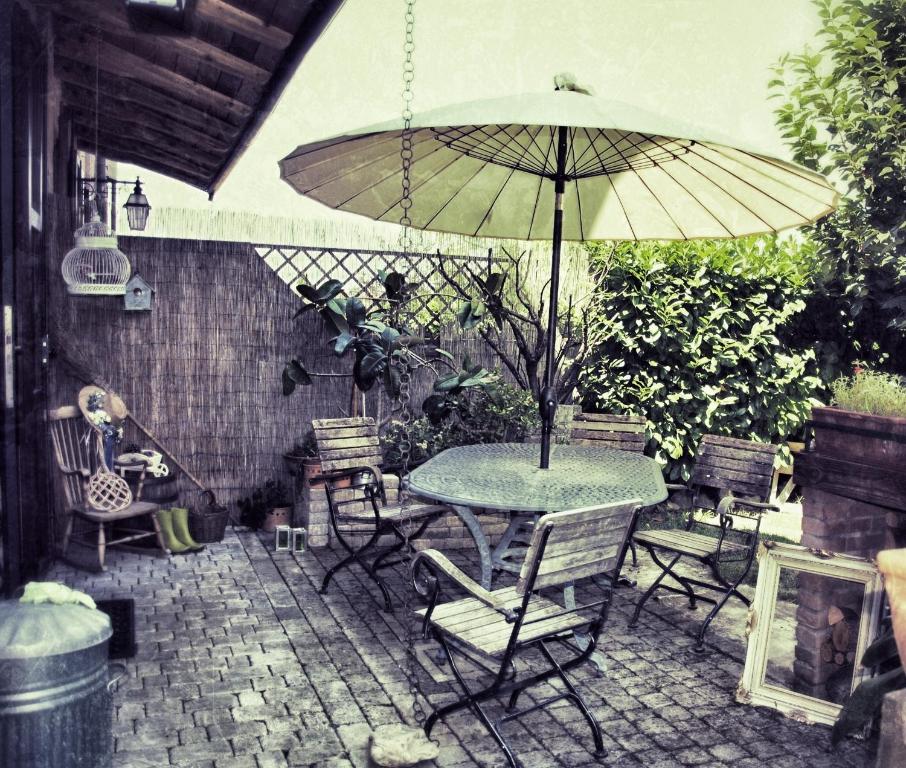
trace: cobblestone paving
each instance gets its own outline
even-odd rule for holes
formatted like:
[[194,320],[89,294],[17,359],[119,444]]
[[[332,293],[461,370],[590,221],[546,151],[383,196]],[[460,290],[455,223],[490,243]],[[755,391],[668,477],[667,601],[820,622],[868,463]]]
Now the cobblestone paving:
[[[411,700],[403,670],[406,666],[402,571],[389,569],[398,607],[394,615],[383,614],[370,594],[375,591],[357,570],[340,572],[326,597],[316,591],[324,572],[339,556],[331,550],[313,550],[297,556],[271,551],[271,541],[252,533],[227,531],[226,540],[198,554],[167,559],[112,551],[105,574],[91,574],[58,564],[50,576],[98,597],[134,597],[138,650],[115,697],[115,767],[270,768],[275,766],[364,767],[370,729],[411,717]],[[644,614],[636,630],[626,626],[638,590],[618,589],[615,607],[601,639],[608,670],[602,677],[592,668],[578,670],[573,677],[602,726],[608,755],[598,760],[586,750],[592,745],[588,728],[565,701],[505,725],[504,732],[526,768],[597,765],[672,768],[683,766],[733,766],[737,768],[869,768],[874,745],[851,741],[831,753],[826,727],[800,725],[768,710],[735,705],[732,694],[742,672],[737,643],[719,641],[709,654],[694,654],[692,640],[659,616]],[[456,714],[434,729],[442,747],[438,767],[503,766],[502,756],[482,726],[467,714]],[[451,700],[455,693],[446,670],[433,664],[431,652],[420,654],[416,667],[427,707]],[[536,689],[536,696],[551,695],[549,690]]]

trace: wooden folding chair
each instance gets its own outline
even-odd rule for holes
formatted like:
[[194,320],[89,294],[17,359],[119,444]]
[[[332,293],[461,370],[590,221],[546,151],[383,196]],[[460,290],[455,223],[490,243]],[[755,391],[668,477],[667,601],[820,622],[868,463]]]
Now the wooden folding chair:
[[[377,571],[406,561],[407,557],[388,559],[424,533],[429,524],[450,510],[444,505],[420,502],[412,498],[404,511],[398,501],[398,491],[393,491],[389,498],[380,467],[382,457],[375,420],[369,417],[312,420],[321,462],[322,474],[312,480],[325,482],[331,526],[338,542],[348,552],[347,556],[330,568],[323,579],[321,593],[325,593],[336,572],[355,563],[362,567],[380,589],[386,610],[391,613],[393,609],[388,589]],[[378,539],[389,534],[394,540],[391,545],[376,549]]]
[[[634,534],[634,541],[646,549],[662,571],[636,604],[629,626],[635,626],[646,601],[660,589],[689,597],[689,609],[695,609],[698,599],[714,605],[698,629],[696,650],[703,650],[705,632],[714,618],[730,597],[736,597],[748,606],[751,601],[737,589],[751,569],[758,546],[761,517],[766,510],[780,510],[776,505],[769,503],[774,460],[779,446],[751,441],[706,434],[700,443],[693,473],[688,486],[672,485],[669,489],[688,491],[692,500],[683,529],[639,531]],[[707,566],[713,580],[709,581],[678,573],[675,568],[685,556]],[[719,594],[715,597],[696,591],[695,587]],[[679,587],[662,583],[668,575]],[[728,576],[727,565],[735,568],[735,574]],[[702,512],[714,520],[702,519]],[[741,526],[741,517],[749,522]]]
[[[604,754],[600,727],[566,673],[589,659],[596,649],[601,630],[606,620],[625,543],[631,530],[639,500],[543,515],[536,525],[516,585],[492,591],[485,590],[435,549],[418,552],[413,563],[413,576],[418,592],[428,598],[428,607],[416,612],[423,617],[423,633],[436,637],[465,696],[432,712],[424,726],[428,736],[438,720],[466,707],[474,713],[502,749],[510,766],[519,765],[500,729],[501,724],[566,698],[574,704],[590,727],[597,753]],[[562,594],[562,586],[599,574],[606,577],[593,583],[600,591],[600,599],[570,608],[540,594],[542,589],[553,588],[552,595]],[[515,710],[521,692],[554,677],[562,681],[565,691],[522,710]],[[456,657],[463,655],[476,662],[491,675],[491,682],[479,690],[472,690],[457,666]],[[548,665],[546,669],[519,678],[512,663],[516,655],[535,650]],[[449,578],[468,593],[469,597],[439,604],[441,577]],[[487,700],[508,695],[507,714],[493,722],[481,705]],[[583,648],[575,642],[573,635],[580,632],[588,639]],[[554,646],[565,651],[565,658],[555,658]]]
[[[88,425],[78,407],[67,406],[48,411],[48,422],[57,466],[61,476],[67,517],[60,554],[65,557],[73,532],[75,518],[80,519],[96,526],[96,543],[100,569],[105,570],[105,554],[108,547],[154,537],[162,553],[168,555],[155,513],[161,508],[159,504],[140,500],[146,464],[134,467],[138,474],[137,486],[130,502],[122,508],[109,511],[96,510],[88,502],[89,480],[103,462],[100,435]],[[123,526],[123,521],[142,517],[150,518],[150,529],[130,528]],[[109,541],[108,533],[114,522],[122,536]]]

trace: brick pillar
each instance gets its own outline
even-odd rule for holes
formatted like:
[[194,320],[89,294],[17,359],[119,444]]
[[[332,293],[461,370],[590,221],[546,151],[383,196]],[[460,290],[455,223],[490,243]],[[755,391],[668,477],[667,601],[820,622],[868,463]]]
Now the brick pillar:
[[[826,576],[800,573],[799,577],[794,672],[796,691],[829,701],[828,679],[841,668],[833,662],[823,662],[819,651],[830,635],[827,613],[829,606],[835,606],[861,614],[863,589],[861,585]],[[886,511],[878,506],[832,494],[818,488],[809,487],[804,491],[802,545],[810,548],[865,557],[872,556],[885,547],[888,532]]]

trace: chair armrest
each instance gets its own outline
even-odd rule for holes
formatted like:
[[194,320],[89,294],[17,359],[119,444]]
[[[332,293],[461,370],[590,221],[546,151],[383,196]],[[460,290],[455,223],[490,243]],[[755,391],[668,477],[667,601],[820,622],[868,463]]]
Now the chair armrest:
[[485,589],[466,574],[438,550],[430,549],[418,552],[412,560],[412,571],[414,575],[426,560],[429,568],[433,572],[441,572],[465,590],[473,597],[485,604],[497,610],[503,610],[503,602],[491,592]]
[[666,483],[665,485],[668,492],[679,491],[688,491],[689,489],[687,485],[683,484],[670,483]]
[[372,474],[380,486],[383,486],[383,474],[379,468],[369,465],[360,466],[323,472],[311,478],[311,482],[322,482],[352,477],[358,474],[367,472]]
[[779,512],[780,508],[779,505],[771,503],[748,501],[743,499],[733,498],[731,506],[744,506],[759,510],[766,511],[770,510]]
[[62,466],[57,466],[60,472],[65,475],[79,475],[83,478],[86,479],[90,478],[91,474],[87,469],[83,468],[69,468]]

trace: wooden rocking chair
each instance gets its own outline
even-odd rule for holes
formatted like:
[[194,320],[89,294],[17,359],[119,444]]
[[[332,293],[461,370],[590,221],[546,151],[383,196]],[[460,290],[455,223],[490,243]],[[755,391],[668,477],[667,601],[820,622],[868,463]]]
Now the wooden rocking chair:
[[[769,503],[774,460],[779,446],[758,442],[706,434],[700,443],[695,466],[688,486],[676,485],[667,486],[672,490],[688,491],[691,495],[691,504],[684,527],[680,529],[640,531],[634,534],[634,541],[645,548],[662,571],[639,600],[629,624],[634,627],[646,602],[659,589],[689,597],[689,609],[695,609],[698,599],[714,605],[697,632],[696,651],[703,650],[705,633],[713,619],[730,597],[736,597],[748,606],[751,600],[737,589],[751,569],[758,546],[761,517],[766,510],[780,510],[777,506]],[[675,568],[683,557],[693,559],[707,566],[713,580],[707,581],[677,572]],[[668,575],[679,587],[662,583]],[[711,516],[712,521],[700,519],[702,511]],[[701,589],[718,593],[716,597],[701,593]],[[734,567],[735,573],[728,575],[727,566]],[[748,520],[748,525],[742,524],[741,518]]]
[[[406,561],[406,556],[391,560],[406,544],[422,536],[429,524],[450,511],[446,505],[420,502],[413,498],[404,511],[398,502],[398,490],[392,489],[388,494],[380,467],[382,456],[375,419],[368,417],[314,420],[312,424],[321,460],[322,474],[311,480],[325,483],[331,526],[336,538],[348,555],[328,570],[322,582],[321,592],[325,593],[336,572],[355,563],[361,566],[381,591],[385,608],[389,613],[393,611],[390,594],[378,571]],[[376,550],[377,541],[384,535],[391,535],[395,541],[390,545]]]
[[[100,570],[105,570],[105,556],[107,547],[128,543],[155,536],[162,554],[168,555],[155,513],[161,508],[159,504],[140,500],[146,465],[142,463],[133,468],[137,475],[136,491],[127,505],[114,511],[102,511],[94,508],[88,503],[89,481],[103,462],[100,435],[89,427],[78,407],[68,406],[47,411],[48,421],[56,463],[61,476],[67,517],[60,554],[65,558],[73,533],[75,517],[96,526],[96,535],[91,536],[94,541],[79,541],[90,545],[96,542]],[[150,518],[152,529],[124,528],[121,521],[142,517]],[[115,523],[122,536],[108,541],[108,529]]]
[[[500,730],[501,724],[566,698],[576,706],[592,731],[596,753],[604,754],[600,727],[566,673],[589,659],[595,651],[600,633],[606,620],[627,537],[632,528],[639,500],[597,507],[546,514],[537,522],[516,586],[490,591],[484,589],[435,549],[419,552],[413,562],[413,577],[418,591],[429,599],[428,607],[416,612],[423,617],[423,632],[439,640],[451,668],[465,696],[432,712],[424,726],[427,735],[439,719],[464,708],[473,711],[503,751],[510,766],[517,767],[518,762]],[[564,585],[592,576],[605,576],[594,582],[601,590],[600,600],[568,608],[538,593],[549,586],[559,592]],[[559,678],[565,689],[562,693],[515,712],[520,693],[553,677]],[[492,675],[491,682],[481,690],[473,691],[458,668],[454,654],[468,657]],[[548,664],[548,668],[518,680],[512,662],[517,655],[535,649]],[[440,578],[443,574],[469,593],[469,597],[439,604]],[[508,694],[507,714],[493,722],[481,706],[487,700]],[[572,635],[587,632],[587,645],[579,646]],[[555,658],[553,645],[566,650],[566,659]]]

